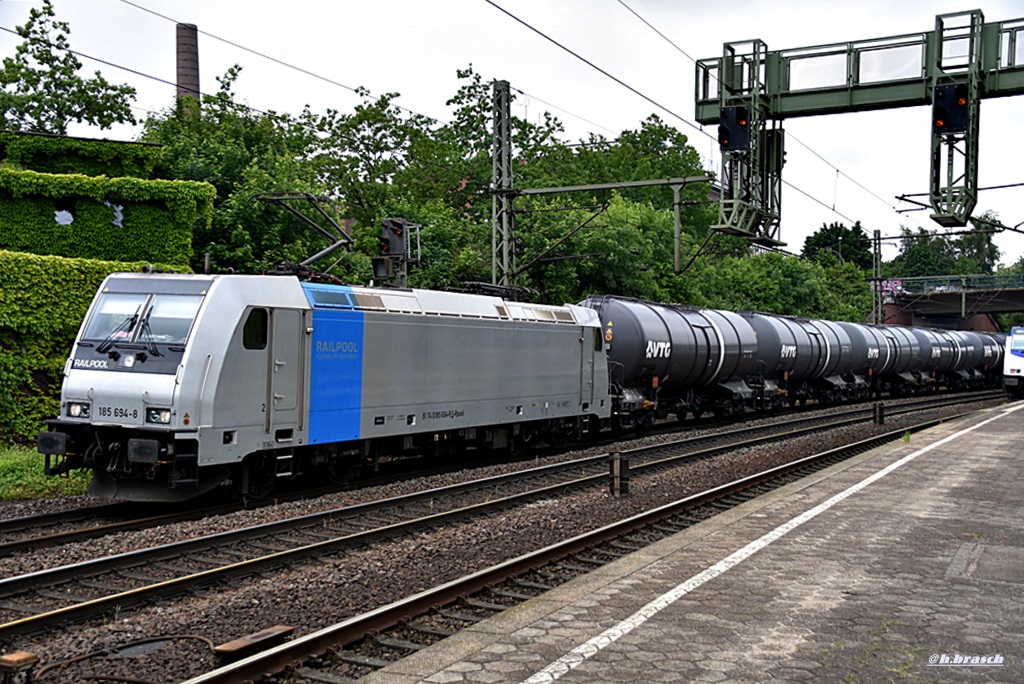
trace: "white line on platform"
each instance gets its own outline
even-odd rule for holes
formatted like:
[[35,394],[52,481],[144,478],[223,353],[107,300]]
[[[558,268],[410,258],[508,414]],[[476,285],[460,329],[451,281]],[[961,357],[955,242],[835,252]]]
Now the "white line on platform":
[[836,495],[786,522],[701,572],[693,576],[644,606],[628,618],[577,647],[535,674],[524,680],[520,684],[549,684],[579,665],[695,589],[737,565],[806,522],[857,492],[923,454],[963,436],[1014,411],[1024,408],[1024,402],[1000,411],[997,415],[971,426],[909,454]]

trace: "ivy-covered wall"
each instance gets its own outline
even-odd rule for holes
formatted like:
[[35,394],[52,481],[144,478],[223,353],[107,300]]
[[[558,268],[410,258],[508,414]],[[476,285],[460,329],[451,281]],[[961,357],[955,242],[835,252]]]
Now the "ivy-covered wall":
[[[59,393],[64,365],[88,307],[104,277],[113,272],[140,271],[145,262],[128,263],[42,256],[0,250],[0,445],[18,442],[32,444],[46,419],[57,417],[59,409]],[[187,270],[164,264],[156,264],[162,270]]]
[[210,184],[187,181],[150,180],[163,155],[161,146],[0,131],[0,444],[33,443],[45,420],[58,415],[60,384],[67,357],[90,302],[103,279],[111,272],[138,271],[147,263],[161,270],[188,272],[192,251],[192,232],[209,228],[216,191]]
[[126,177],[113,178],[66,174],[51,174],[0,168],[0,249],[50,255],[117,261],[148,261],[186,267],[192,256],[192,233],[198,229],[208,229],[216,192],[212,185],[191,181],[146,180]]
[[0,166],[7,168],[58,174],[81,174],[89,176],[152,178],[156,165],[162,160],[162,146],[149,143],[135,143],[4,131],[0,131]]

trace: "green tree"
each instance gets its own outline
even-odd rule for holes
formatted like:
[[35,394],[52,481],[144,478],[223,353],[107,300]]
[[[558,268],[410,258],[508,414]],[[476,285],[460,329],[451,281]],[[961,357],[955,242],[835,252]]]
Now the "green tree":
[[366,89],[359,89],[364,101],[349,114],[330,109],[323,115],[313,114],[307,109],[303,116],[303,123],[318,134],[311,141],[309,159],[318,180],[332,196],[343,197],[351,216],[362,226],[376,226],[384,215],[387,204],[401,188],[396,188],[394,181],[397,173],[408,166],[412,140],[427,135],[428,119],[418,115],[405,115],[394,102],[398,93],[388,93],[373,101]]
[[814,259],[823,251],[832,252],[843,262],[851,263],[866,271],[872,271],[873,259],[871,242],[858,221],[852,228],[847,228],[843,223],[835,223],[824,225],[817,231],[806,238],[801,254],[805,258]]
[[1000,225],[998,215],[990,210],[971,220],[976,231],[959,236],[954,242],[954,249],[957,256],[957,274],[994,274],[1002,253],[993,241],[994,226]]
[[0,75],[0,127],[12,130],[65,135],[70,122],[86,123],[105,129],[119,123],[136,123],[129,106],[135,100],[135,89],[126,85],[111,85],[97,70],[92,78],[86,79],[76,75],[83,66],[76,55],[71,52],[68,37],[70,30],[67,22],[57,21],[50,0],[43,0],[42,7],[30,9],[28,21],[15,29],[25,41],[16,47],[14,57],[5,57]]
[[[232,88],[242,69],[236,66],[219,78],[220,88],[216,95],[203,97],[198,108],[189,105],[190,100],[182,99],[177,107],[146,119],[143,140],[164,144],[162,174],[170,178],[206,181],[214,185],[218,191],[211,227],[194,234],[194,270],[202,271],[204,253],[210,253],[213,270],[220,271],[230,269],[245,273],[257,273],[271,269],[280,261],[300,262],[327,246],[326,240],[303,222],[279,207],[268,206],[254,199],[257,193],[308,193],[321,196],[324,189],[315,182],[313,169],[303,158],[310,144],[311,132],[289,116],[271,112],[261,113],[236,103]],[[340,267],[369,277],[368,261],[351,262],[345,257]]]
[[932,233],[920,228],[915,232],[902,227],[902,242],[899,255],[883,266],[887,277],[907,278],[912,277],[923,277],[955,274],[957,258],[955,249],[949,238],[940,234]]

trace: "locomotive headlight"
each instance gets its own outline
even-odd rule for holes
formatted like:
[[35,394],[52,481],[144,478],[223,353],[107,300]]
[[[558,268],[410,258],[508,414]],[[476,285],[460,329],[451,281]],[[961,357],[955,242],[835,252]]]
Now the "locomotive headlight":
[[77,418],[90,418],[90,405],[87,403],[82,403],[70,402],[67,407],[67,412],[70,417]]
[[146,411],[146,422],[160,424],[169,424],[170,422],[172,413],[170,409],[149,407]]

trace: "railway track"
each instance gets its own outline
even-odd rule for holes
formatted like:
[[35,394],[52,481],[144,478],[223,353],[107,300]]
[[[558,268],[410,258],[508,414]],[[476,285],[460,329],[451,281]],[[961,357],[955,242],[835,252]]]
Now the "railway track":
[[[461,484],[209,536],[0,580],[0,641],[40,632],[54,627],[126,611],[141,604],[255,574],[272,572],[283,566],[470,518],[488,515],[500,509],[588,487],[605,487],[608,483],[608,457],[603,455]],[[767,440],[780,440],[871,420],[873,408],[861,408],[841,413],[789,421],[784,425],[753,426],[622,452],[630,461],[633,474],[665,467],[759,444]],[[888,411],[889,415],[963,402],[963,397],[928,398]]]
[[[961,417],[955,416],[926,422],[796,460],[674,502],[491,567],[301,637],[194,678],[183,684],[218,684],[242,681],[269,683],[297,680],[318,682],[351,681],[389,665],[460,630],[539,595],[584,572],[588,572],[761,495],[910,433]],[[282,680],[273,673],[286,673]]]
[[[311,498],[338,491],[338,486],[283,494],[266,501],[241,501],[216,505],[204,504],[164,513],[165,507],[127,503],[112,503],[9,519],[0,520],[0,558],[16,553],[103,537],[107,535],[231,513],[242,510],[304,498]],[[407,465],[400,472],[376,474],[352,484],[364,487],[445,471],[435,467],[425,467],[410,471]],[[937,400],[948,401],[947,395],[886,402],[890,411],[899,411],[901,406],[915,406]],[[791,414],[784,412],[771,415],[775,419],[796,422],[817,420],[818,416],[799,418],[806,410],[797,410]],[[972,401],[995,397],[1000,393],[989,391],[954,395],[961,401]],[[655,427],[649,434],[663,434],[679,431],[680,423],[668,423]],[[872,412],[872,408],[858,407],[834,415],[858,416]],[[722,426],[711,418],[694,423],[685,424],[694,428],[705,428],[711,425]],[[606,440],[603,444],[614,444],[614,440]],[[452,467],[466,467],[465,462]],[[472,465],[482,465],[478,459]]]

